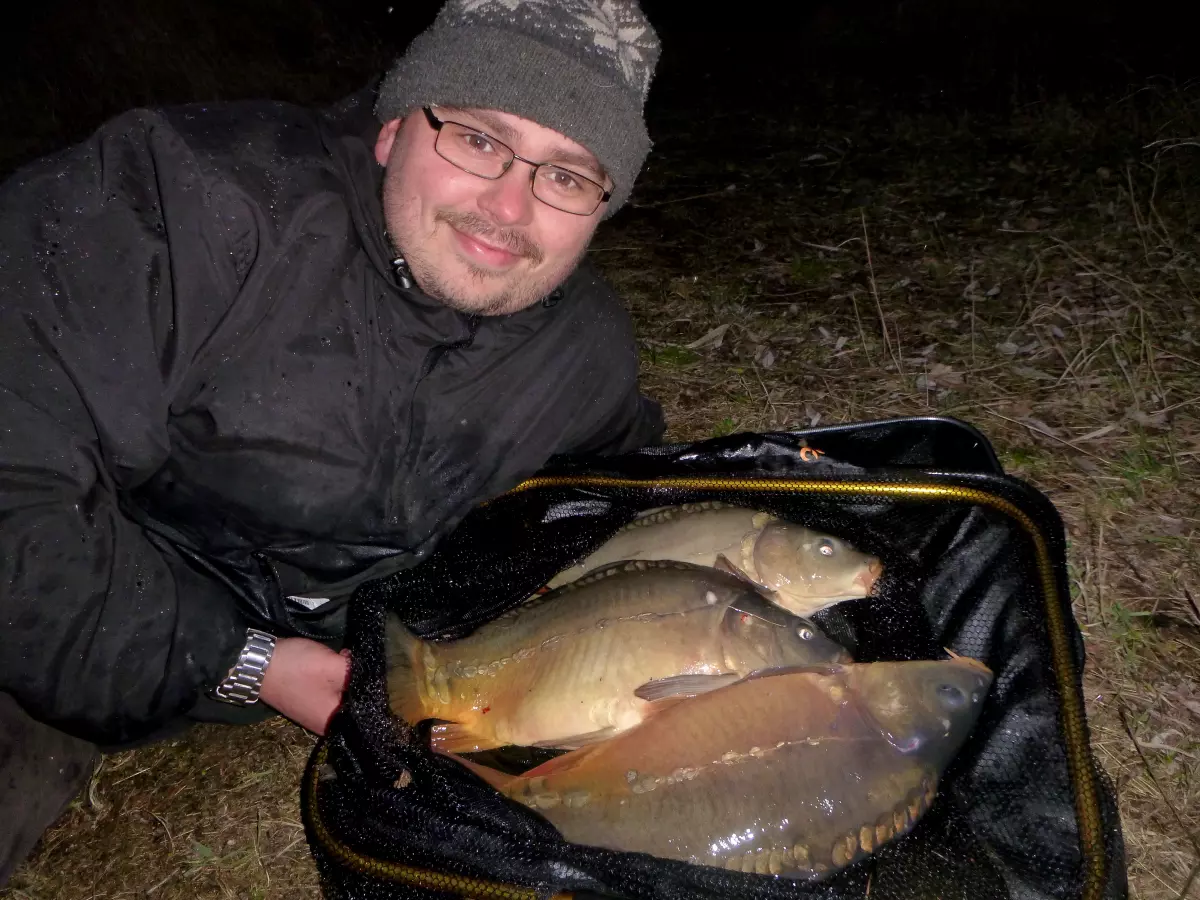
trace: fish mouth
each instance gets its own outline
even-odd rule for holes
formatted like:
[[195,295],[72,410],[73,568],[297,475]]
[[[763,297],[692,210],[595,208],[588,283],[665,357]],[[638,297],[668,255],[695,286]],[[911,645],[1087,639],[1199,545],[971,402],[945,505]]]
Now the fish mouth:
[[883,565],[878,559],[874,559],[861,571],[853,578],[853,583],[860,586],[868,594],[872,591],[874,586],[883,572]]

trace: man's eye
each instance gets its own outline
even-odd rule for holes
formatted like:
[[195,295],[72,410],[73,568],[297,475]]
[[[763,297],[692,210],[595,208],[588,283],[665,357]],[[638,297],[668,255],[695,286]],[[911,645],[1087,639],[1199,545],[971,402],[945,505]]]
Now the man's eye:
[[561,193],[573,193],[584,189],[581,180],[566,170],[551,168],[542,169],[544,179],[557,191]]
[[485,135],[478,133],[464,133],[463,140],[467,148],[473,152],[483,154],[494,152],[494,147]]

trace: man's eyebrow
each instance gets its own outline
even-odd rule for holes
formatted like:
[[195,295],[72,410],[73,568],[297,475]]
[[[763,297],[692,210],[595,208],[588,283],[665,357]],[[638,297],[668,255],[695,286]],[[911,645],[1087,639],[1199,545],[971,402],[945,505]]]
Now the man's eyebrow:
[[[549,156],[541,161],[559,165],[574,166],[595,177],[597,181],[603,181],[607,173],[591,152],[581,152],[564,147],[553,148]],[[482,123],[489,134],[511,144],[519,141],[520,134],[507,123],[486,110],[468,110],[446,107],[447,111],[464,115]]]
[[598,181],[603,181],[606,176],[606,172],[592,154],[573,151],[566,148],[556,148],[545,161],[555,164],[561,164],[581,169],[592,176]]
[[519,137],[518,132],[507,123],[485,110],[470,110],[446,107],[449,111],[459,113],[483,123],[489,134],[502,140],[511,143],[516,143]]

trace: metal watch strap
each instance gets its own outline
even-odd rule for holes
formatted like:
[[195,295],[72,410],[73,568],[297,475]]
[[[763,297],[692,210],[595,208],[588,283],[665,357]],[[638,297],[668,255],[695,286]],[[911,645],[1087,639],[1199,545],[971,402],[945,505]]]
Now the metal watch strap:
[[236,662],[226,677],[212,692],[213,697],[224,702],[244,706],[252,705],[258,701],[265,671],[271,659],[277,639],[270,634],[251,628],[247,628],[247,640]]

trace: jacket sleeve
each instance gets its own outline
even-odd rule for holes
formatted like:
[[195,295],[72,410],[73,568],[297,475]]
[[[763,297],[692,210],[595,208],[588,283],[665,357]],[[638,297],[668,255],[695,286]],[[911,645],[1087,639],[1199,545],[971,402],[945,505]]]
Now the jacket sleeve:
[[189,565],[170,545],[148,534],[120,511],[119,498],[155,471],[169,455],[168,406],[213,321],[237,294],[242,224],[164,117],[141,110],[115,119],[86,142],[20,171],[0,188],[0,688],[35,718],[98,744],[119,744],[145,735],[189,709],[200,691],[222,679],[244,638],[244,624],[231,591]]
[[580,311],[573,339],[564,343],[571,347],[574,359],[586,361],[573,397],[576,414],[570,433],[555,452],[574,455],[618,455],[661,442],[666,426],[660,404],[640,393],[638,385],[638,354],[632,323],[624,307],[611,287],[586,261],[574,274],[570,287]]
[[666,426],[661,407],[657,402],[639,393],[635,384],[618,405],[606,421],[598,422],[591,433],[584,436],[566,452],[574,454],[618,455],[661,442]]

